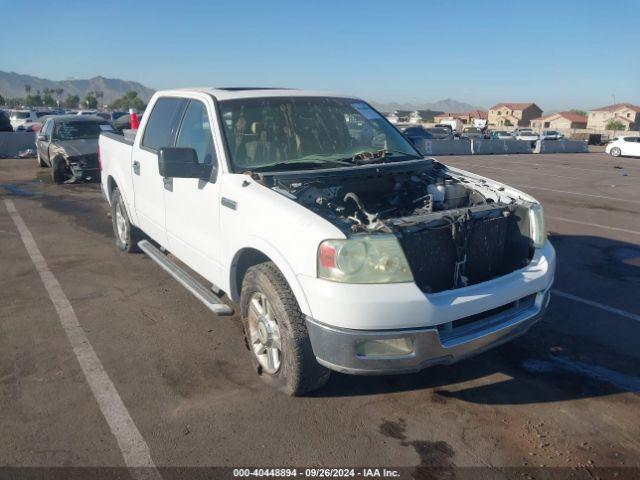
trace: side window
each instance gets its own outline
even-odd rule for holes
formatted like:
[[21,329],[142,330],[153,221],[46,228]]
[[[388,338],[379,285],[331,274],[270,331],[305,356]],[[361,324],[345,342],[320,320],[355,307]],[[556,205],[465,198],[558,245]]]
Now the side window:
[[145,129],[144,136],[142,140],[142,146],[149,148],[153,150],[158,150],[163,147],[168,147],[172,146],[178,126],[181,114],[188,100],[180,98],[168,98],[160,98],[155,104]]
[[53,122],[50,118],[45,123],[42,129],[42,134],[50,138],[51,137]]
[[199,163],[208,164],[216,163],[214,145],[206,107],[201,101],[191,100],[185,112],[176,141],[176,147],[187,147],[195,149],[197,154]]

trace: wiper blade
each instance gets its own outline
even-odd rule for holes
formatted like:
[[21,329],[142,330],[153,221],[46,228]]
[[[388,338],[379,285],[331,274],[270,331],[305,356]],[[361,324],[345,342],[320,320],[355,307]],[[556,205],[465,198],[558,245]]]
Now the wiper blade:
[[288,170],[301,168],[304,169],[311,167],[312,168],[320,168],[328,164],[334,164],[338,166],[350,166],[347,162],[339,160],[325,159],[319,159],[315,160],[294,161],[284,162],[279,162],[271,164],[259,166],[252,168],[246,168],[249,170],[256,172],[284,169]]
[[415,154],[394,150],[383,149],[378,151],[374,152],[367,151],[359,152],[352,156],[350,160],[353,163],[357,165],[365,165],[379,163],[383,163],[386,157],[393,155],[398,155],[409,156],[417,158]]

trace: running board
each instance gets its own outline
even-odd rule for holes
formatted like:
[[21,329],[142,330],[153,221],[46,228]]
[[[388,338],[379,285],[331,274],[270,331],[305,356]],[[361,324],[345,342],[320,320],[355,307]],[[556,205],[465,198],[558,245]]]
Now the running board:
[[204,304],[212,311],[218,315],[233,315],[233,309],[229,306],[221,301],[219,297],[195,279],[188,273],[175,263],[147,240],[142,240],[138,243],[138,247],[152,260],[157,264]]

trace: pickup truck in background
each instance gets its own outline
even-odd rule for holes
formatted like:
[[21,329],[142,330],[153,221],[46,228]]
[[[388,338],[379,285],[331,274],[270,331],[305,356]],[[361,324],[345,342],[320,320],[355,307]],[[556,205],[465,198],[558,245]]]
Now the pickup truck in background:
[[[331,370],[354,374],[389,374],[417,371],[432,365],[453,363],[521,335],[542,317],[548,303],[555,270],[555,253],[546,236],[542,208],[534,198],[511,187],[425,158],[380,114],[360,99],[311,91],[233,88],[172,90],[155,93],[133,141],[111,131],[100,134],[101,189],[111,205],[116,247],[125,252],[143,251],[217,314],[231,314],[236,307],[242,321],[248,350],[258,374],[270,385],[288,394],[299,395],[325,385]],[[180,260],[181,266],[167,257],[167,251]]]

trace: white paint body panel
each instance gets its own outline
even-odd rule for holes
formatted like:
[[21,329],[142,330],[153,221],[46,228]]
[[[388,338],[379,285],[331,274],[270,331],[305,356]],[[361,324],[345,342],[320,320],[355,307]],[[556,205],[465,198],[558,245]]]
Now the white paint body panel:
[[[160,96],[178,96],[201,99],[206,102],[213,128],[219,167],[217,181],[198,189],[198,180],[174,179],[174,192],[163,193],[162,179],[157,172],[157,158],[154,165],[156,175],[133,180],[132,161],[138,157],[140,139],[150,115],[145,116],[133,146],[103,136],[100,141],[103,189],[108,199],[108,184],[110,176],[117,183],[124,197],[132,223],[146,230],[144,226],[151,216],[156,219],[167,218],[164,231],[145,231],[156,241],[170,249],[181,261],[229,294],[235,302],[239,299],[234,273],[239,253],[246,249],[258,250],[272,260],[287,280],[303,313],[325,324],[354,329],[388,329],[411,328],[438,324],[491,309],[530,294],[546,290],[552,284],[555,267],[555,252],[549,243],[537,251],[534,259],[528,267],[496,279],[461,289],[426,295],[413,283],[370,285],[350,285],[317,279],[317,248],[324,239],[346,238],[344,234],[331,223],[290,199],[258,183],[247,175],[231,173],[228,167],[212,95],[218,99],[294,95],[343,96],[316,92],[281,90],[232,92],[207,89],[188,89],[156,93],[150,102],[149,113]],[[487,185],[503,186],[499,183],[450,167],[450,173],[486,180]],[[505,185],[505,192],[529,201],[536,201],[531,197]],[[220,205],[223,199],[235,202],[235,209]],[[141,156],[139,161],[153,164],[153,159]],[[138,195],[148,195],[147,199],[139,199]]]

